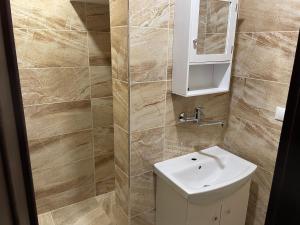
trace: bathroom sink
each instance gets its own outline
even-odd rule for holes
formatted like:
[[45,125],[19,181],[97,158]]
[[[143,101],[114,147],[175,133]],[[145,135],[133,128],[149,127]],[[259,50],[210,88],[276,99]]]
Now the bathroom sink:
[[158,177],[162,178],[164,180],[172,187],[180,193],[187,199],[193,201],[202,200],[205,198],[212,197],[217,198],[225,195],[230,192],[233,192],[251,179],[251,176],[258,166],[241,158],[217,146],[215,146],[204,150],[157,163],[154,166],[154,170]]

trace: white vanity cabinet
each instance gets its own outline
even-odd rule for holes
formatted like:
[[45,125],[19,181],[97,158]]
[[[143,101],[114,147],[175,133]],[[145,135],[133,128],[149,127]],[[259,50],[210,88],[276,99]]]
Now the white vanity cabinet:
[[156,225],[245,225],[246,214],[248,202],[250,185],[250,180],[238,188],[233,192],[229,192],[226,196],[206,199],[200,200],[200,199],[196,202],[192,202],[182,196],[178,191],[173,189],[169,184],[162,179],[158,177],[157,182],[157,195],[156,202],[157,208],[156,221]]
[[187,97],[201,95],[225,92],[229,91],[230,78],[236,26],[238,7],[238,0],[175,0],[174,34],[173,53],[173,69],[172,92],[179,95]]

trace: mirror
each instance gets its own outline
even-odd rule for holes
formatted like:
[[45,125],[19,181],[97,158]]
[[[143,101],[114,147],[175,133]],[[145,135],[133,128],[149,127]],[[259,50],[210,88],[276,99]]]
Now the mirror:
[[198,39],[194,41],[194,48],[196,49],[197,55],[208,54],[224,54],[226,49],[227,33],[229,10],[231,2],[224,0],[200,0],[199,15],[198,35]]

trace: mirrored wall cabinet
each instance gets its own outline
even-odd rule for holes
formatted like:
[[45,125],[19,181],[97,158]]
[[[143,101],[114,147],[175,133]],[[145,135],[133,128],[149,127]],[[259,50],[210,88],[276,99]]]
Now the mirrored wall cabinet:
[[173,57],[173,71],[172,92],[185,97],[202,95],[225,92],[229,91],[233,51],[238,8],[238,0],[175,0],[175,19]]

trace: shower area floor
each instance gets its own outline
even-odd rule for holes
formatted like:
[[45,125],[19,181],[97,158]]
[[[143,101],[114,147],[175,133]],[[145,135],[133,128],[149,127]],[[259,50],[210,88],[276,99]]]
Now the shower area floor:
[[67,206],[45,213],[39,215],[38,217],[39,221],[39,225],[115,225],[113,216],[114,200],[115,195],[114,192],[109,192],[111,193],[104,194]]

